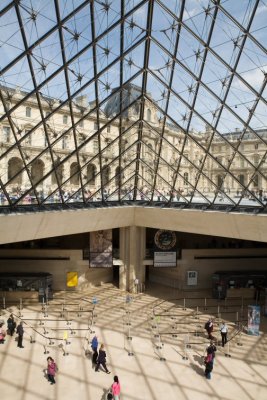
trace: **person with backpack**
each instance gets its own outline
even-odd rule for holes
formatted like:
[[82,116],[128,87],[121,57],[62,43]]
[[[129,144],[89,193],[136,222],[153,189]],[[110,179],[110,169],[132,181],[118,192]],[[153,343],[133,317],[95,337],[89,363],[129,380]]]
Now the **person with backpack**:
[[93,353],[92,359],[92,363],[95,364],[97,363],[98,353],[98,340],[96,335],[95,335],[92,340],[91,345],[91,346]]
[[204,360],[205,368],[205,373],[206,379],[211,379],[211,373],[213,369],[213,357],[211,349],[209,349],[208,351],[207,349],[207,354]]
[[119,400],[120,391],[121,391],[120,385],[119,381],[118,376],[114,376],[114,381],[111,388],[112,390],[113,399],[115,400]]
[[217,350],[217,348],[212,340],[211,340],[209,345],[206,350],[207,352],[207,354],[212,354],[212,360],[214,366],[214,364],[215,354]]
[[211,341],[213,338],[212,334],[213,330],[213,322],[212,318],[208,318],[210,319],[206,322],[204,327],[207,332],[208,336],[208,337]]
[[22,348],[24,348],[23,343],[22,345],[24,332],[23,325],[23,321],[21,321],[17,327],[16,333],[18,334],[18,342],[17,347]]
[[7,321],[8,333],[11,335],[9,336],[13,336],[16,326],[16,322],[15,322],[13,314],[11,314],[8,319]]
[[104,349],[104,344],[101,344],[97,361],[97,364],[95,370],[97,373],[99,370],[101,364],[106,372],[106,373],[110,374],[110,372],[107,368],[106,363],[106,353]]
[[53,358],[49,356],[47,359],[47,373],[48,381],[49,381],[51,385],[56,383],[55,378],[56,373],[58,369],[56,364]]

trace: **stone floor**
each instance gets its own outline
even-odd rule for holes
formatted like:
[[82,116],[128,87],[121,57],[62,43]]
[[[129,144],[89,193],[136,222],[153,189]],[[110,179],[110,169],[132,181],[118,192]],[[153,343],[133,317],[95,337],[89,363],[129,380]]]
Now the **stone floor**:
[[[122,389],[121,400],[203,400],[207,399],[244,400],[267,400],[267,317],[261,317],[260,336],[250,336],[244,333],[240,334],[236,324],[236,320],[246,319],[247,310],[245,301],[243,305],[243,317],[240,299],[219,302],[213,299],[209,299],[210,293],[202,292],[189,292],[185,294],[159,285],[154,285],[147,289],[145,294],[128,295],[110,284],[92,289],[86,293],[75,292],[57,293],[46,310],[42,310],[42,304],[30,302],[23,304],[23,309],[19,311],[18,304],[9,304],[7,309],[1,311],[1,319],[6,320],[12,310],[18,322],[20,313],[25,322],[24,349],[18,348],[14,337],[7,336],[5,343],[0,345],[0,387],[1,399],[32,400],[64,399],[87,400],[105,400],[109,388],[115,374],[119,376]],[[203,354],[208,343],[203,326],[209,316],[216,316],[214,337],[219,337],[216,325],[222,318],[228,322],[230,342],[225,348],[218,346],[212,379],[208,380],[204,377]],[[106,347],[108,368],[112,371],[109,376],[104,372],[96,373],[92,367],[89,341],[93,338],[87,327],[95,331],[99,339]],[[46,360],[47,356],[53,356],[59,367],[56,379],[56,385],[50,385],[45,377]],[[184,303],[183,296],[187,297]]]

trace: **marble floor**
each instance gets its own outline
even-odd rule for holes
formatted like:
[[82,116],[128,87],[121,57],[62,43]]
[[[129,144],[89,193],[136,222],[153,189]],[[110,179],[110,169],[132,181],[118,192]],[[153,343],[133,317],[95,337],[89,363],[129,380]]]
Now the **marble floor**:
[[[19,301],[7,305],[7,309],[2,309],[0,319],[6,321],[11,311],[15,316],[16,321],[25,320],[24,348],[18,348],[15,337],[7,336],[5,343],[0,345],[0,387],[1,399],[32,400],[68,399],[83,400],[105,400],[114,375],[118,375],[121,383],[121,400],[204,400],[208,399],[243,400],[267,400],[267,317],[261,316],[260,336],[251,336],[239,329],[246,324],[247,305],[252,300],[240,304],[240,299],[219,302],[210,298],[210,292],[190,292],[184,293],[159,285],[152,285],[146,289],[146,293],[130,294],[121,291],[110,283],[99,287],[92,288],[85,293],[77,292],[58,292],[45,309],[41,303],[23,301],[23,308],[19,310]],[[219,339],[218,325],[222,319],[228,322],[230,342],[224,348],[218,346],[211,380],[207,380],[204,375],[203,356],[208,343],[204,328],[205,321],[211,316],[215,317],[215,328],[214,337]],[[96,333],[100,342],[105,344],[107,356],[107,365],[111,372],[110,376],[103,371],[97,373],[92,366],[90,342],[93,335],[92,330]],[[46,360],[48,356],[54,357],[59,369],[55,385],[50,385],[45,376]]]

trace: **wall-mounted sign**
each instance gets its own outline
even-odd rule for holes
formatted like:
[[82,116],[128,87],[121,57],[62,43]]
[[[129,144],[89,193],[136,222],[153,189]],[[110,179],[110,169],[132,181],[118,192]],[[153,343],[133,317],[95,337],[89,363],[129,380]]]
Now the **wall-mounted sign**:
[[198,272],[196,271],[187,271],[187,285],[197,285]]
[[154,252],[154,267],[176,267],[177,263],[176,251],[172,251],[172,252],[167,251],[165,252]]

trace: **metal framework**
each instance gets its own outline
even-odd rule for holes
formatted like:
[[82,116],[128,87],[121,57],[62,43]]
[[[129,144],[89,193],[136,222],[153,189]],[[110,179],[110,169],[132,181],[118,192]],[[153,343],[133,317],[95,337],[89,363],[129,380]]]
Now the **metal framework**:
[[[110,206],[134,204],[145,206],[210,209],[246,212],[267,212],[267,39],[265,19],[267,4],[265,0],[245,0],[241,2],[216,0],[80,0],[2,0],[0,7],[0,174],[0,212]],[[71,122],[61,124],[61,118]],[[32,116],[24,115],[26,109]]]

